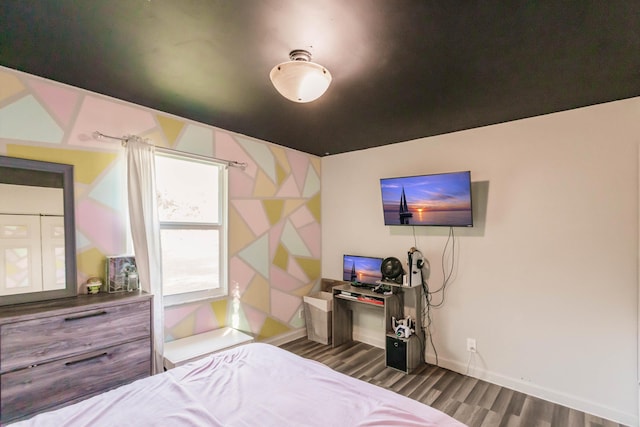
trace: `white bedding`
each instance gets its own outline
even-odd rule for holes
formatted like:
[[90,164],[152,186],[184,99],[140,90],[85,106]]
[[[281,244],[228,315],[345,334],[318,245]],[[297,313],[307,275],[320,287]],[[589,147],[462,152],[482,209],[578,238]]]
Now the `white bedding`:
[[341,374],[319,363],[308,360],[268,344],[253,343],[231,349],[152,377],[140,380],[59,410],[41,414],[11,426],[110,426],[252,426],[459,426],[464,425],[445,414],[426,405],[371,384]]

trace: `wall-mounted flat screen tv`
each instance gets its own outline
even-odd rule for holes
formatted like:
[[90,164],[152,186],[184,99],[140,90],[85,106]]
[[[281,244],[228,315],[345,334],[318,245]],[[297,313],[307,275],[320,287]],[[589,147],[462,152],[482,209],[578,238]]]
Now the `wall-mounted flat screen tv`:
[[473,226],[470,171],[456,172],[405,177],[385,178],[380,180],[385,225],[453,226],[466,227]]
[[353,284],[357,286],[376,286],[376,282],[382,280],[381,265],[383,260],[382,258],[352,255],[343,255],[343,281],[351,282]]

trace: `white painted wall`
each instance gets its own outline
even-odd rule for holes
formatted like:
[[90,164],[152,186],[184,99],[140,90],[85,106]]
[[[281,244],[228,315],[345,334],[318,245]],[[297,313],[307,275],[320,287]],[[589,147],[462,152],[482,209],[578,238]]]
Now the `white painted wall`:
[[[638,148],[640,141],[640,97],[611,103],[361,151],[325,157],[322,161],[322,273],[325,278],[340,279],[343,253],[404,259],[410,246],[418,245],[432,266],[431,287],[436,288],[442,280],[441,256],[449,229],[422,227],[408,228],[383,226],[379,178],[430,173],[472,170],[475,227],[471,229],[455,228],[457,249],[455,280],[449,285],[444,306],[434,312],[434,340],[441,366],[465,373],[467,366],[466,337],[476,338],[478,353],[470,362],[470,375],[630,425],[638,424],[638,330]],[[433,361],[433,351],[428,351],[429,360]]]

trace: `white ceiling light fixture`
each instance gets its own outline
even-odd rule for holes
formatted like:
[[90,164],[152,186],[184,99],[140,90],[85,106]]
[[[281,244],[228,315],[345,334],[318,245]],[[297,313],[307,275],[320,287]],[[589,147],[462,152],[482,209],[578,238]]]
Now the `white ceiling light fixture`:
[[311,53],[305,50],[294,50],[290,52],[290,61],[282,63],[274,67],[270,73],[270,78],[274,86],[281,95],[292,101],[300,103],[307,103],[315,100],[324,94],[332,81],[332,77],[328,70],[321,65],[311,62]]

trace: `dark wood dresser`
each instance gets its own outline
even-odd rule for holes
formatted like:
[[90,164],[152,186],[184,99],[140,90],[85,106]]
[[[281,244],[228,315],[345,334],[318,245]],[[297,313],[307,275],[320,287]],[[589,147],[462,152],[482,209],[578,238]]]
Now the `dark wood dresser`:
[[113,294],[81,295],[77,297],[59,300],[0,307],[0,424],[26,418],[38,413],[70,404],[151,374],[151,295],[142,293],[121,293]]

